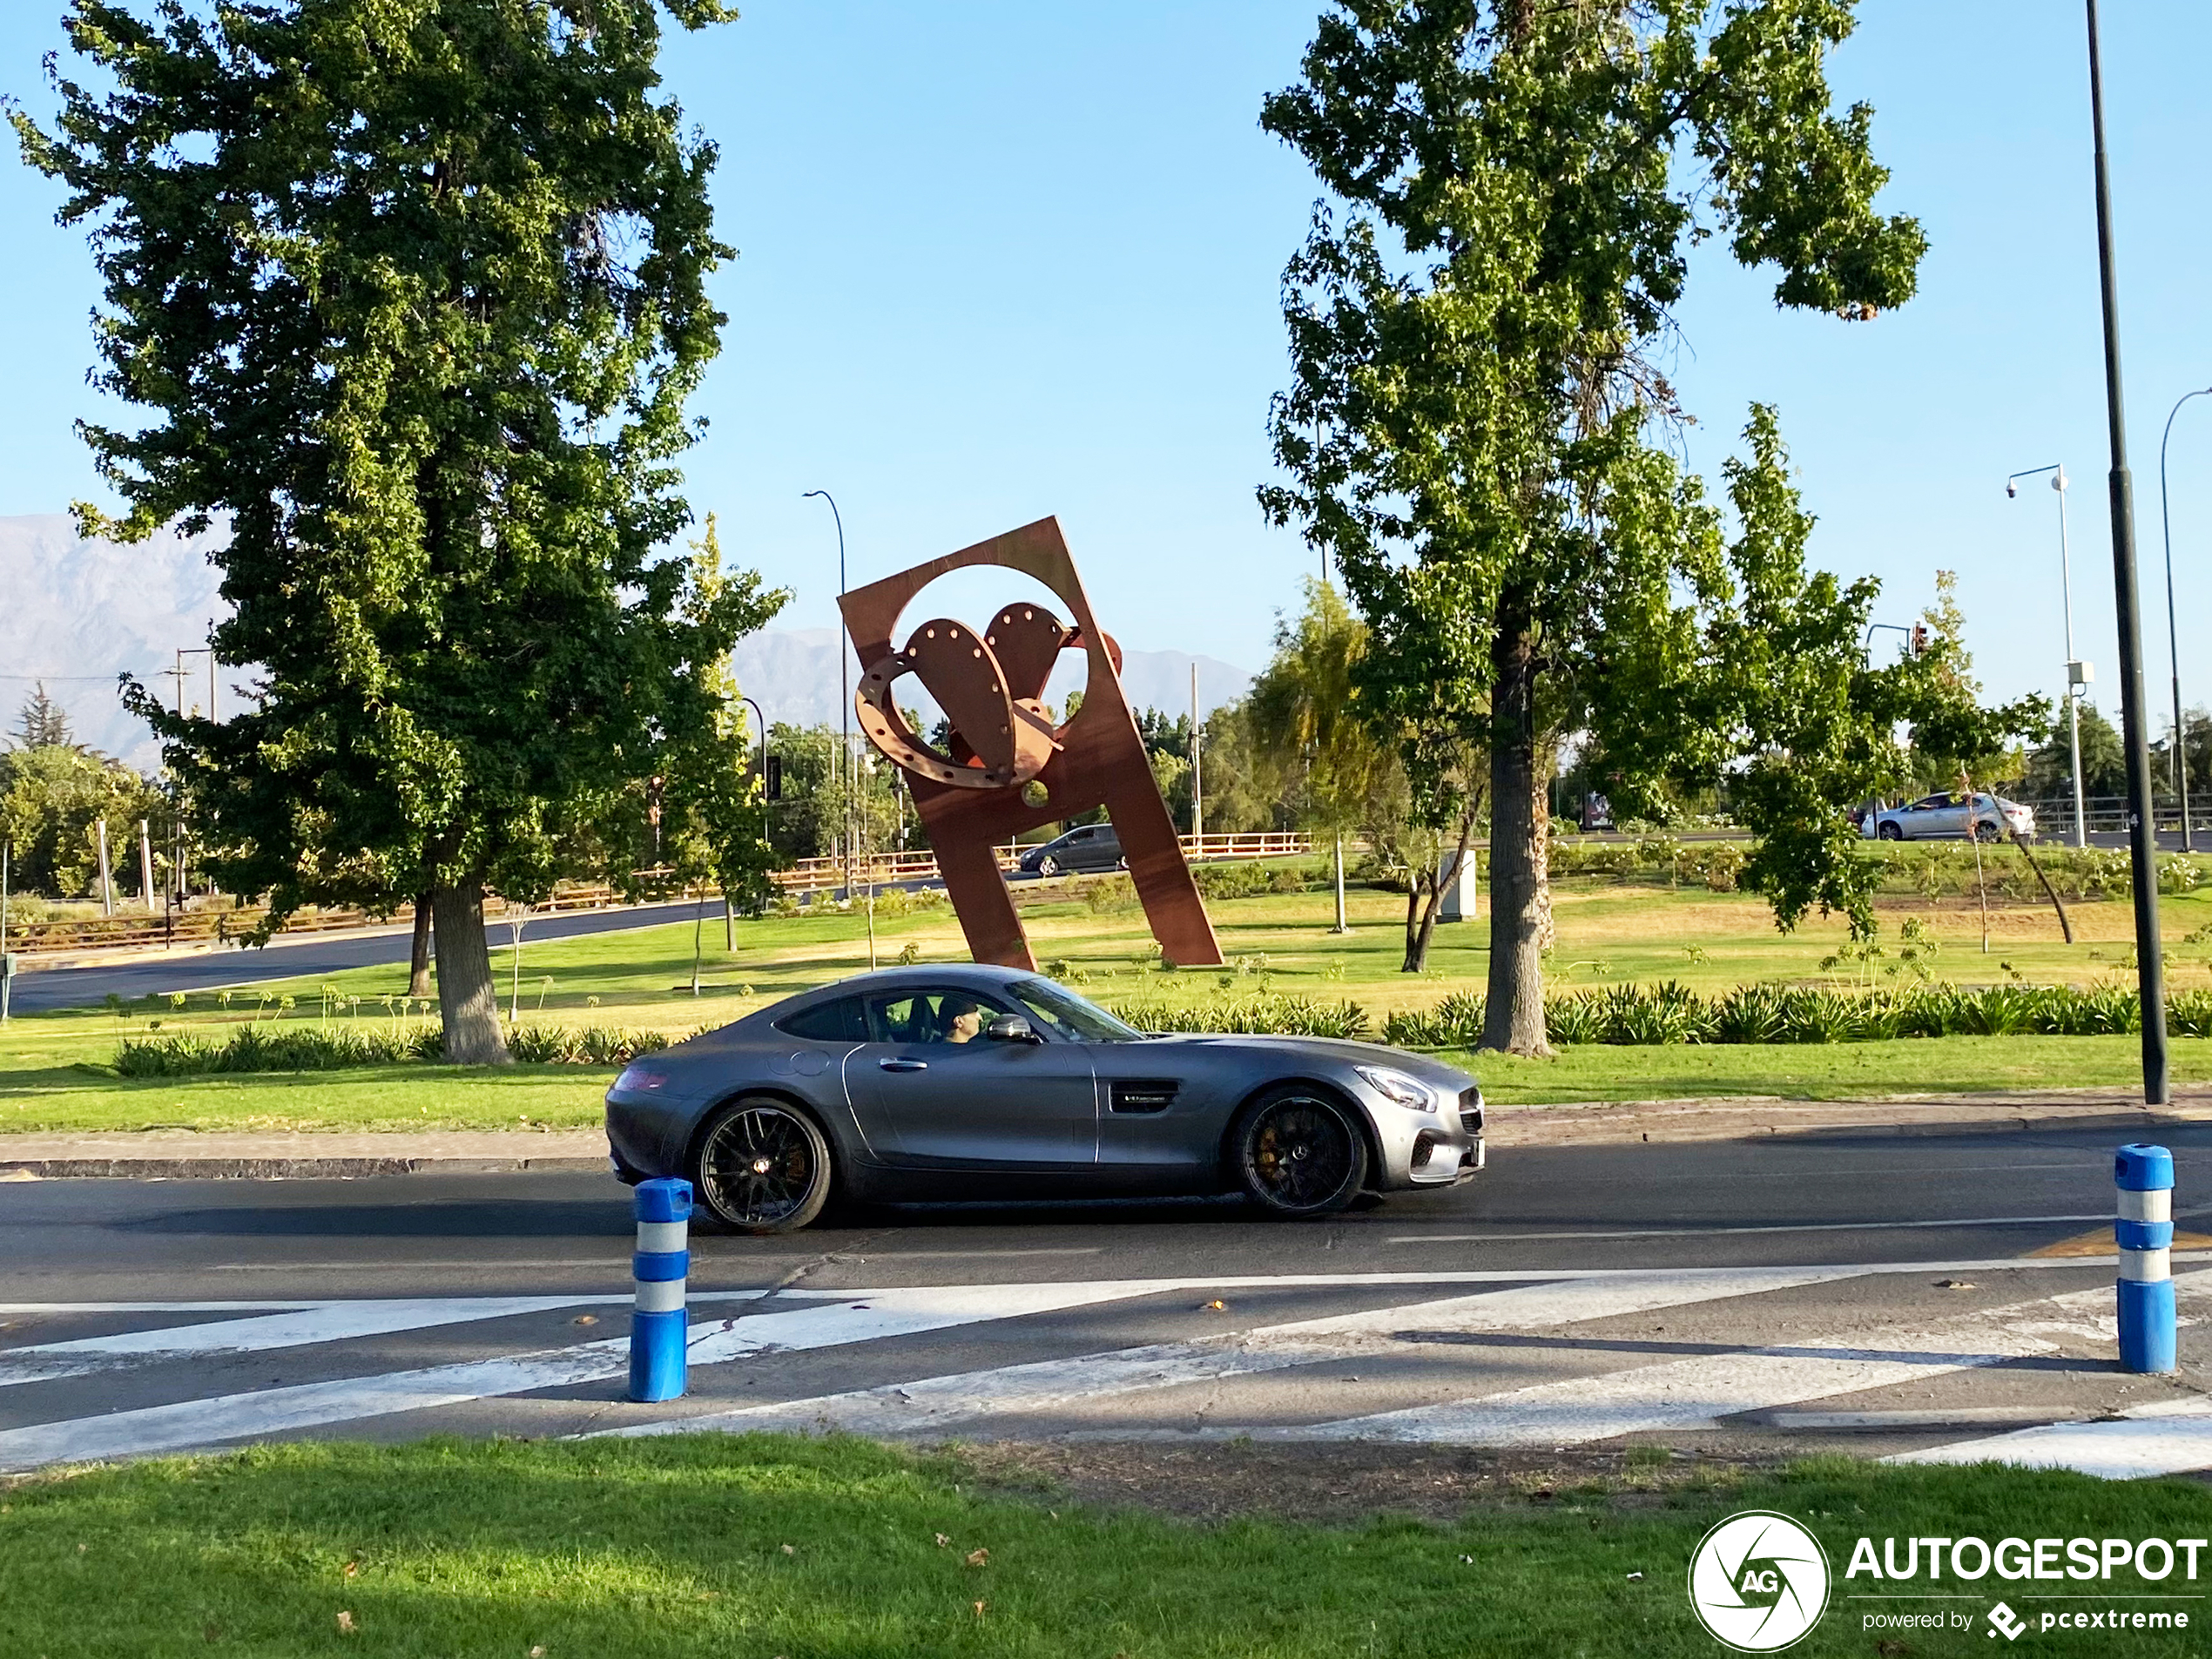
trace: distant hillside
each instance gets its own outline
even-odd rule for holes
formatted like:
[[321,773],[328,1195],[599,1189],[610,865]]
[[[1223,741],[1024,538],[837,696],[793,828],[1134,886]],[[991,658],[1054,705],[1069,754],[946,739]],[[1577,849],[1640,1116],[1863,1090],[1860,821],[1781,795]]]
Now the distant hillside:
[[[21,705],[39,678],[68,713],[79,740],[149,772],[158,766],[158,749],[142,724],[124,712],[117,696],[117,675],[133,671],[172,698],[174,651],[202,645],[211,621],[226,613],[207,550],[221,543],[219,531],[192,540],[165,533],[132,548],[80,539],[65,515],[0,516],[0,728],[13,728]],[[830,629],[766,631],[740,643],[733,661],[742,690],[759,700],[772,722],[835,723],[838,718],[837,637]],[[1132,705],[1181,712],[1190,708],[1191,664],[1197,664],[1199,702],[1207,711],[1245,694],[1252,677],[1244,670],[1210,657],[1128,649],[1122,676]],[[185,658],[187,706],[205,704],[207,658]],[[1083,679],[1081,659],[1069,656],[1047,690],[1055,704]],[[233,668],[220,676],[219,701],[226,708],[244,672]],[[910,705],[927,703],[910,679],[900,689]]]
[[[175,665],[175,650],[202,645],[210,622],[226,610],[218,597],[218,574],[205,558],[208,545],[220,545],[220,533],[190,540],[165,533],[130,548],[81,539],[66,515],[0,516],[0,727],[13,728],[17,711],[38,678],[69,715],[78,739],[147,771],[158,765],[158,749],[144,725],[124,711],[118,697],[116,676],[132,671],[173,698],[173,682],[157,675]],[[206,695],[206,658],[186,658],[186,705],[204,704]]]
[[[771,723],[835,724],[839,718],[838,636],[832,629],[771,630],[739,643],[732,658],[741,690],[759,700]],[[1125,648],[1122,679],[1133,708],[1158,707],[1172,714],[1187,712],[1191,700],[1190,672],[1194,661],[1198,670],[1198,700],[1206,713],[1247,693],[1253,676],[1217,658],[1177,651],[1148,651]],[[1047,687],[1047,700],[1059,706],[1069,691],[1082,686],[1087,671],[1079,658],[1068,655]],[[900,701],[934,718],[937,711],[914,680],[908,678],[899,686]],[[848,667],[847,685],[858,680],[858,667]]]

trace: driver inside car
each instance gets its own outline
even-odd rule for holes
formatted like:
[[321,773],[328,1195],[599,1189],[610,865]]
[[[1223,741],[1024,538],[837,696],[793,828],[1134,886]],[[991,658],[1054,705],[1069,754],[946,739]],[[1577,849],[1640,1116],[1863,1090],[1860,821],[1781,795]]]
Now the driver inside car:
[[971,1000],[955,996],[947,998],[941,1006],[940,1015],[944,1042],[957,1044],[968,1042],[978,1035],[981,1028],[982,1016],[978,1005]]

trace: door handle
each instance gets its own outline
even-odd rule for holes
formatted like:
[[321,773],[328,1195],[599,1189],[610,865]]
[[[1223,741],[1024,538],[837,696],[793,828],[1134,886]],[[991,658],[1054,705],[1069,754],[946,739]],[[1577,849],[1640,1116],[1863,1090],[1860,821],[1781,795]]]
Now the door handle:
[[885,1058],[879,1061],[879,1065],[881,1069],[891,1072],[919,1072],[927,1069],[927,1062],[910,1058]]

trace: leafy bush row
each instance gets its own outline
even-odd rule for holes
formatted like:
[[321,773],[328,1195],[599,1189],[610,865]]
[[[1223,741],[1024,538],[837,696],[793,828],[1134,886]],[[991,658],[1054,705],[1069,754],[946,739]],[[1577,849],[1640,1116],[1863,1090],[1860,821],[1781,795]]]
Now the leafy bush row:
[[1192,1004],[1174,1004],[1147,1000],[1116,1000],[1108,1005],[1121,1018],[1144,1031],[1223,1033],[1355,1038],[1366,1035],[1369,1021],[1366,1009],[1349,1000],[1325,1000],[1278,993],[1264,993]]
[[[2134,988],[2124,986],[1963,988],[1941,984],[1867,992],[1816,987],[1752,985],[1709,998],[1671,981],[1651,988],[1627,985],[1553,997],[1546,1004],[1547,1028],[1554,1042],[1622,1045],[1811,1043],[1952,1035],[2114,1035],[2141,1030],[2141,1001]],[[1384,1040],[1399,1046],[1474,1048],[1481,1037],[1484,1004],[1480,996],[1460,995],[1446,997],[1434,1009],[1394,1014],[1385,1022]],[[2168,1030],[2176,1036],[2212,1036],[2212,991],[2189,990],[2168,996]]]
[[[123,1038],[113,1061],[119,1076],[153,1078],[223,1074],[320,1071],[442,1059],[443,1036],[435,1024],[347,1024],[312,1027],[242,1026],[220,1041],[185,1034]],[[656,1030],[533,1026],[509,1029],[507,1042],[511,1056],[522,1062],[616,1065],[670,1045],[670,1035]]]

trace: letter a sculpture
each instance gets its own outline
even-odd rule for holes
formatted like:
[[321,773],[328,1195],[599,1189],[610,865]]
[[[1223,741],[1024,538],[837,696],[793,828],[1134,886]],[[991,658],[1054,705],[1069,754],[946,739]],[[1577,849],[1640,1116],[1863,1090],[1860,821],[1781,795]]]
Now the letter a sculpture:
[[[855,701],[861,728],[877,749],[904,771],[974,960],[1034,971],[1035,964],[992,849],[1021,832],[1103,806],[1111,819],[1152,930],[1168,961],[1183,967],[1220,965],[1223,958],[1157,786],[1119,679],[1120,648],[1099,629],[1055,519],[1048,518],[846,593],[839,603],[864,673]],[[1074,619],[1067,624],[1042,606],[1022,603],[1007,606],[983,631],[943,617],[921,623],[900,648],[891,639],[905,606],[934,579],[955,570],[995,564],[1031,576],[1064,602]],[[954,732],[947,753],[930,748],[907,727],[893,693],[894,682],[911,671],[941,707]],[[1040,700],[1062,651],[1086,652],[1089,683],[1079,711],[1055,726]]]

